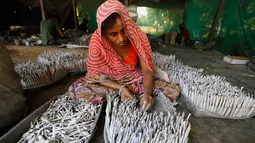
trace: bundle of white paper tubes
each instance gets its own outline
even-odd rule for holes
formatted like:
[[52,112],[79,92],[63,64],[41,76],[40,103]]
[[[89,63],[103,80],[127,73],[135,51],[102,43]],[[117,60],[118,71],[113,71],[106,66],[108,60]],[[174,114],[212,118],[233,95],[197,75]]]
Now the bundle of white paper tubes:
[[65,32],[65,36],[68,37],[68,40],[63,40],[62,42],[64,43],[59,47],[64,47],[72,49],[87,49],[89,47],[90,39],[92,35],[93,34],[85,33],[84,35],[84,32],[79,30],[76,30],[70,29],[66,31]]
[[26,133],[24,133],[18,143],[48,143],[52,142],[67,143],[80,143],[87,142],[93,133],[95,128],[96,120],[100,114],[99,111],[101,104],[95,105],[83,102],[79,102],[75,101],[68,96],[62,95],[55,101],[53,101],[46,111],[43,114],[33,121],[31,123],[30,127]]
[[233,86],[222,77],[214,75],[203,75],[203,70],[190,67],[185,65],[181,61],[175,60],[175,56],[171,55],[172,56],[167,56],[157,53],[153,53],[155,61],[156,66],[167,72],[171,81],[172,82],[179,83],[182,90],[182,94],[183,94],[185,98],[189,98],[198,108],[222,117],[233,118],[247,118],[253,116],[255,113],[255,102],[254,95],[252,95],[243,91],[243,88],[239,88],[235,86]]
[[84,71],[86,70],[86,58],[87,57],[76,54],[67,52],[58,51],[52,52],[48,52],[46,51],[38,56],[37,61],[43,64],[48,65],[56,65],[60,66],[64,68],[69,72]]
[[[191,127],[190,123],[188,122],[189,116],[185,118],[184,112],[182,114],[175,112],[168,112],[168,114],[159,113],[153,112],[155,113],[150,113],[143,111],[136,107],[134,101],[126,101],[125,103],[121,103],[118,97],[114,98],[109,98],[107,104],[106,112],[105,131],[105,142],[112,143],[172,143],[188,143],[188,135],[190,131]],[[113,95],[109,97],[114,97]]]
[[74,49],[85,49],[89,48],[89,45],[90,39],[92,35],[93,34],[85,34],[75,40],[66,44],[64,44],[62,45],[67,47],[65,48]]
[[67,38],[72,40],[75,39],[79,38],[80,37],[84,34],[84,31],[72,29],[68,29],[64,31],[65,38],[66,36]]
[[[21,80],[21,84],[24,89],[28,88],[40,86],[51,83],[56,80],[63,77],[65,74],[66,76],[66,72],[63,68],[63,67],[55,65],[56,66],[47,66],[41,63],[37,62],[28,62],[26,63],[22,63],[15,66],[15,70],[18,74]],[[59,72],[56,72],[57,71]]]
[[56,52],[45,52],[39,55],[37,59],[37,61],[33,62],[22,63],[15,66],[15,71],[17,72],[21,79],[21,83],[24,89],[33,88],[47,85],[52,83],[64,77],[67,73],[71,72],[75,72],[86,71],[86,57],[74,54],[75,53],[70,53],[58,51],[54,51]]

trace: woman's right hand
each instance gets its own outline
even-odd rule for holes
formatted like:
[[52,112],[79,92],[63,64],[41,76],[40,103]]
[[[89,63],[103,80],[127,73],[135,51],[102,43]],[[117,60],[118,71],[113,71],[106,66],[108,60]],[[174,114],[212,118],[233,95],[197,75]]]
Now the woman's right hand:
[[135,100],[135,96],[134,98],[127,87],[124,87],[121,92],[121,102],[125,102],[126,99],[130,99]]

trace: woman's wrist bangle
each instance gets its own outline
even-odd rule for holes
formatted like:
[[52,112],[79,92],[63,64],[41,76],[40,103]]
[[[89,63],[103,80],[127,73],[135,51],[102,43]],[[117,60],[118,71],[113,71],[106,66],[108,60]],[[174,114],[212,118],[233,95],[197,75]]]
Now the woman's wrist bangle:
[[120,96],[123,89],[126,85],[122,85],[119,90],[118,92],[118,96],[119,94]]

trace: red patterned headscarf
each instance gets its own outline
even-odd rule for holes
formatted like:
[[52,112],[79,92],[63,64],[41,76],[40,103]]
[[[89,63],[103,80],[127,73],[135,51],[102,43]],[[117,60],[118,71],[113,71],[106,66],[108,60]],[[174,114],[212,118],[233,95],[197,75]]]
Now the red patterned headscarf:
[[152,53],[150,45],[147,37],[130,17],[124,5],[120,2],[116,0],[107,0],[98,8],[97,13],[97,18],[98,28],[93,34],[91,38],[87,62],[87,76],[93,76],[102,74],[113,80],[121,80],[127,76],[141,74],[141,72],[138,72],[137,68],[128,65],[122,60],[120,58],[114,50],[111,45],[104,37],[101,33],[101,27],[102,23],[107,17],[116,12],[120,15],[124,25],[124,29],[130,41],[136,50],[140,58],[146,65],[149,70],[153,73],[153,64]]

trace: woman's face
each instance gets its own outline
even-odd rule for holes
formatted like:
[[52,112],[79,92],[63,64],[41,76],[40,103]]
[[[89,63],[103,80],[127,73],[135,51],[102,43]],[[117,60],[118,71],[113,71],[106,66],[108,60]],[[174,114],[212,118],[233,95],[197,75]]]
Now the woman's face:
[[117,16],[116,19],[116,24],[112,27],[107,30],[104,35],[109,42],[114,46],[121,47],[127,45],[128,41],[128,38],[124,30],[124,26],[123,24],[120,16]]

